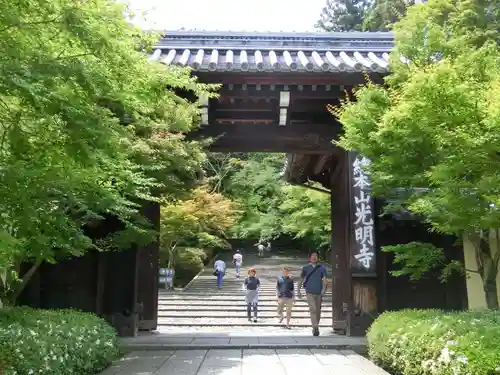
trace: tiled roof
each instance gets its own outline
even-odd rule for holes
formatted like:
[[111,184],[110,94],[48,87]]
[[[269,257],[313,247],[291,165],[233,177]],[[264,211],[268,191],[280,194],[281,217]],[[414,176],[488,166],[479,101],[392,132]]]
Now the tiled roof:
[[393,46],[393,33],[371,33],[357,32],[335,33],[281,33],[182,31],[167,32],[155,47],[149,59],[169,65],[174,64],[191,67],[197,71],[238,71],[261,72],[271,71],[292,72],[379,72],[384,73],[388,71],[389,53]]

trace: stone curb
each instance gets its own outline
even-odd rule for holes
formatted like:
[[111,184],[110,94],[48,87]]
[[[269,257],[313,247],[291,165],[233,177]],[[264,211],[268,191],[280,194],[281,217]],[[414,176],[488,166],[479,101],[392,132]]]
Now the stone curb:
[[[178,289],[178,291],[183,292],[187,290],[192,283],[194,283],[195,280],[199,278],[200,275],[205,272],[206,268],[206,266],[204,266],[191,280],[191,281],[182,288]],[[214,257],[207,262],[207,265],[212,264],[219,255],[220,254],[220,250]]]
[[314,344],[262,344],[219,344],[215,345],[207,344],[125,344],[121,343],[120,347],[125,350],[130,351],[139,351],[168,350],[216,350],[239,349],[320,349],[343,350],[352,350],[360,354],[364,354],[368,351],[366,345],[333,344],[326,344],[322,343]]
[[[168,323],[162,322],[158,322],[158,327],[196,327],[201,327],[205,328],[210,327],[226,327],[229,331],[236,326],[239,327],[281,327],[281,325],[277,323],[254,323],[246,322],[231,324],[231,323],[209,322],[211,323],[178,323],[174,321]],[[296,325],[298,324],[289,324],[293,328],[306,328],[310,327],[310,323],[308,321],[307,323]],[[318,328],[332,328],[332,323],[324,324],[320,323]],[[167,319],[172,319],[171,317]],[[246,320],[245,318],[242,319]]]

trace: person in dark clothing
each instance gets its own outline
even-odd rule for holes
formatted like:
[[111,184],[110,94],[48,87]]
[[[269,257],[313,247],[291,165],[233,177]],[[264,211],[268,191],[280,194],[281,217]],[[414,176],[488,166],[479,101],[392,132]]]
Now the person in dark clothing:
[[291,317],[294,301],[294,284],[293,280],[289,275],[289,269],[285,267],[281,269],[282,275],[278,278],[277,283],[277,313],[280,324],[283,320],[283,311],[286,305],[286,324],[285,328],[290,329],[290,323]]
[[314,251],[310,253],[309,259],[309,263],[303,267],[298,287],[298,297],[302,299],[301,288],[304,287],[306,294],[307,303],[309,307],[311,322],[314,336],[319,336],[319,325],[321,317],[321,310],[323,297],[325,294],[328,286],[327,279],[327,271],[325,266],[318,262],[318,252]]
[[244,282],[244,287],[246,291],[245,299],[247,306],[247,316],[249,321],[252,321],[251,313],[253,308],[254,317],[253,318],[253,322],[257,323],[258,307],[258,301],[260,284],[260,280],[256,276],[256,269],[251,267],[248,271],[248,276]]

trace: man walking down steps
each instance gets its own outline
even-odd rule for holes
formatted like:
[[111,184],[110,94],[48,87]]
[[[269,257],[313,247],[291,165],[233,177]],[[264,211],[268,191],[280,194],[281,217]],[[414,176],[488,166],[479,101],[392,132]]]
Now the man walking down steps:
[[306,297],[309,310],[313,334],[315,336],[319,336],[319,325],[321,317],[322,300],[327,290],[327,272],[326,267],[318,262],[318,253],[314,251],[309,254],[309,264],[303,267],[301,274],[301,278],[299,282],[298,291],[298,297],[302,299],[301,292],[302,285],[306,291]]

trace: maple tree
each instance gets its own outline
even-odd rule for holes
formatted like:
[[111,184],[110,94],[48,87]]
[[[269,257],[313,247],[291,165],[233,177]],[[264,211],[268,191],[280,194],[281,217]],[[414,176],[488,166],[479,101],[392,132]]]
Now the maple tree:
[[[416,5],[410,8],[406,17],[395,25],[395,48],[391,55],[391,73],[386,79],[386,87],[371,83],[355,92],[356,101],[345,103],[337,113],[346,131],[339,144],[349,150],[356,150],[371,160],[371,174],[375,193],[389,198],[397,190],[396,199],[404,206],[424,219],[434,231],[465,238],[473,244],[478,269],[469,269],[465,272],[479,274],[482,280],[487,306],[495,310],[499,307],[496,281],[500,254],[495,248],[500,216],[499,174],[500,92],[499,40],[497,31],[500,24],[500,9],[497,1],[451,0],[431,0],[424,5]],[[416,269],[414,260],[423,259],[421,252],[430,251],[432,259],[436,259],[436,249],[425,245],[419,246],[412,243],[391,248],[404,260],[414,263],[405,269],[411,274]],[[425,261],[423,267],[430,267]]]
[[[156,235],[138,211],[140,200],[154,200],[160,195],[179,196],[186,187],[195,185],[204,154],[198,144],[185,141],[182,135],[195,127],[199,114],[198,106],[176,95],[175,90],[193,91],[198,97],[211,88],[198,83],[186,70],[149,62],[147,55],[158,36],[135,28],[124,17],[126,7],[110,0],[75,1],[71,0],[50,1],[34,0],[18,2],[7,0],[0,4],[0,139],[0,295],[7,302],[14,300],[38,265],[45,261],[52,262],[69,255],[81,255],[89,249],[103,250],[108,246],[122,248],[132,243],[150,242]],[[89,238],[84,231],[85,225],[101,220],[104,216],[116,217],[122,224],[123,230],[110,236],[106,246]],[[25,275],[18,275],[20,262],[32,262],[34,267]]]
[[164,200],[161,209],[161,229],[160,233],[161,249],[168,253],[168,268],[175,268],[175,261],[178,249],[185,247],[203,248],[208,247],[229,247],[226,239],[228,231],[238,218],[239,212],[236,206],[231,200],[219,193],[211,192],[205,184],[193,190],[189,198],[178,200]]

